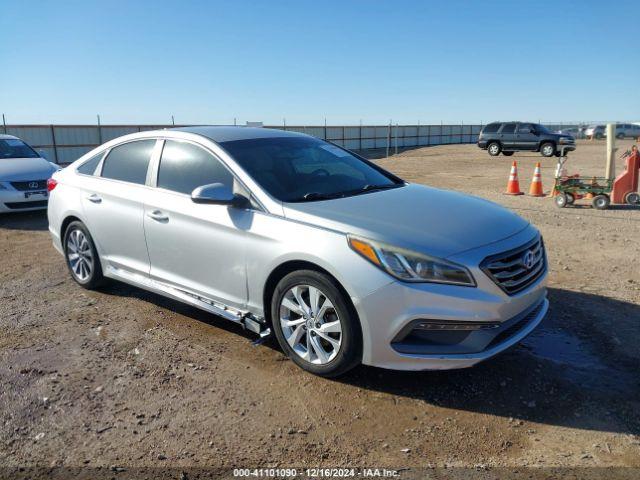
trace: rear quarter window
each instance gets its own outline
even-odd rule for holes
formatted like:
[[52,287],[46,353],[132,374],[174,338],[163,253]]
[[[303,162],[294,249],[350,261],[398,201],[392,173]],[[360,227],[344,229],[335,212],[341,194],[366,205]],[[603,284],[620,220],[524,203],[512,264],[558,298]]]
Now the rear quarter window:
[[105,152],[100,152],[102,153],[96,155],[92,157],[77,168],[77,172],[86,175],[94,175],[97,167]]
[[490,133],[495,133],[498,131],[501,124],[497,123],[492,123],[494,124],[488,124],[482,131],[483,134]]

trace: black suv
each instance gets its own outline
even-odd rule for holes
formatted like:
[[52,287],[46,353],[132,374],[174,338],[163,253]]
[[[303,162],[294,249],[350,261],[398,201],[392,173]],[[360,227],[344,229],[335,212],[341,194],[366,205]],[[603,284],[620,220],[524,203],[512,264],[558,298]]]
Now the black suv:
[[572,136],[551,132],[540,124],[517,122],[497,122],[486,125],[479,134],[478,147],[488,150],[490,155],[496,156],[502,153],[508,157],[517,151],[539,151],[544,157],[559,156],[563,146],[565,152],[576,150],[575,140]]

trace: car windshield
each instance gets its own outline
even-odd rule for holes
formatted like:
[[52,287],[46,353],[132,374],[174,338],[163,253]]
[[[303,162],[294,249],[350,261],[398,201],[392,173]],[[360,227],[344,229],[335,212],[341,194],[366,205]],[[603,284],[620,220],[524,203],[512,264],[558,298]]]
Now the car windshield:
[[39,156],[33,149],[21,140],[9,138],[7,139],[0,139],[0,159],[23,158],[38,158]]
[[535,128],[538,133],[546,134],[550,133],[548,129],[544,126],[540,124],[535,124]]
[[276,199],[286,202],[314,201],[356,195],[368,192],[402,186],[403,182],[376,166],[335,145],[311,137],[280,137],[240,140],[219,143],[257,183]]

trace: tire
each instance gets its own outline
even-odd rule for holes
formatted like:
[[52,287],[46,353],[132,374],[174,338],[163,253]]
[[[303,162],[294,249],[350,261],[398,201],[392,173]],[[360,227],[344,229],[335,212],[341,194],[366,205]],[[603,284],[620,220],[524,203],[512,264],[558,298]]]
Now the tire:
[[621,140],[625,138],[625,135],[622,133],[619,134],[618,135],[617,133],[616,138]]
[[560,208],[564,208],[569,203],[568,200],[568,195],[564,193],[558,193],[560,194],[556,195],[554,200],[556,205]]
[[556,148],[554,143],[550,142],[545,142],[540,145],[540,152],[542,156],[546,157],[550,157],[554,156],[556,152]]
[[[271,302],[271,316],[273,330],[282,349],[291,360],[303,369],[313,374],[325,377],[335,377],[345,373],[360,363],[362,356],[362,335],[359,320],[353,307],[332,278],[325,274],[310,270],[299,270],[286,275],[276,286]],[[310,311],[312,288],[317,296],[316,307]],[[317,318],[315,314],[320,314],[323,318]]]
[[610,203],[610,198],[606,195],[602,194],[598,194],[600,195],[597,195],[593,198],[592,203],[593,208],[600,210],[605,210],[609,207]]
[[595,136],[596,139],[599,140],[603,138],[603,134],[601,133],[597,133]]
[[636,192],[629,192],[625,197],[625,202],[630,205],[635,205],[640,204],[640,194]]
[[501,153],[502,149],[500,143],[496,142],[492,142],[488,144],[487,149],[488,153],[492,156],[497,156]]
[[512,156],[514,153],[514,151],[504,151],[501,153],[505,156]]
[[78,220],[70,223],[64,233],[63,240],[63,245],[65,260],[68,268],[74,281],[84,288],[91,290],[96,288],[104,283],[104,279],[99,257],[92,238],[84,224]]

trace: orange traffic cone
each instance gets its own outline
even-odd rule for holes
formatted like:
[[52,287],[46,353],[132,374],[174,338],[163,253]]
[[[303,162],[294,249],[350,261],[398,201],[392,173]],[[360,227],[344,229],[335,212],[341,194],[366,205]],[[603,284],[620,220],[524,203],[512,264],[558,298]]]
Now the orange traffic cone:
[[523,192],[520,191],[518,176],[517,169],[517,162],[514,160],[511,169],[508,183],[507,188],[505,194],[510,195],[523,195]]
[[529,196],[540,197],[544,197],[545,195],[543,191],[542,182],[541,183],[540,161],[536,165],[531,183],[529,192]]

